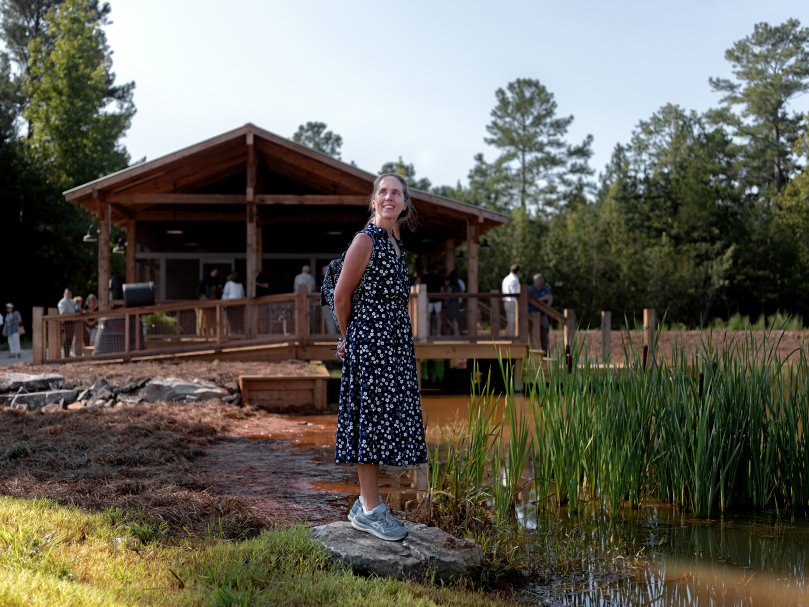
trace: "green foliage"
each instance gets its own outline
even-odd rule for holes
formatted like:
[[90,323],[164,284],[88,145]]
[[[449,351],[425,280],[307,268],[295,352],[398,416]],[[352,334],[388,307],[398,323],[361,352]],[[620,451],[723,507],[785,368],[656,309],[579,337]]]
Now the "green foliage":
[[484,178],[488,185],[500,191],[501,204],[507,209],[519,204],[523,209],[556,208],[572,191],[581,195],[586,187],[584,179],[593,173],[587,163],[592,154],[592,136],[588,136],[580,145],[570,145],[563,139],[574,117],[560,117],[556,116],[557,106],[553,94],[537,80],[517,79],[495,93],[497,104],[491,113],[492,122],[486,127],[490,137],[485,138],[485,142],[498,148],[500,155],[492,165],[487,165],[481,156],[476,158],[476,166],[473,172],[475,179],[480,179],[487,173],[492,176]]
[[165,312],[155,312],[143,316],[142,321],[147,328],[148,334],[162,335],[179,334],[180,330],[177,317]]
[[313,541],[307,526],[277,527],[247,541],[229,541],[192,536],[179,540],[170,538],[149,545],[147,550],[119,550],[113,541],[117,530],[109,525],[106,515],[92,514],[44,500],[28,500],[0,497],[0,605],[67,605],[100,607],[134,605],[154,606],[243,605],[373,605],[414,607],[418,605],[474,606],[479,607],[513,604],[508,598],[472,591],[462,584],[438,585],[427,580],[410,582],[354,576],[350,570],[333,563],[324,547]]
[[396,173],[405,177],[410,188],[426,191],[430,191],[431,181],[426,178],[417,179],[414,164],[406,164],[400,156],[396,162],[388,162],[384,163],[378,174],[392,173]]
[[156,541],[167,535],[169,531],[167,523],[163,522],[159,524],[154,524],[147,521],[131,521],[120,526],[129,536],[139,540],[144,544]]
[[[744,174],[740,176],[746,187],[768,188],[776,196],[796,166],[791,147],[800,134],[801,115],[788,112],[788,101],[809,90],[809,28],[801,28],[799,19],[790,19],[781,25],[773,26],[766,23],[756,24],[753,34],[737,42],[726,53],[727,60],[731,63],[736,80],[710,78],[710,84],[714,90],[723,94],[723,107],[710,113],[715,122],[728,125],[739,140],[737,166],[744,169]],[[741,113],[733,113],[734,106],[741,106]]]
[[[45,19],[48,34],[54,39],[53,47],[37,37],[30,42],[30,76],[23,89],[29,97],[29,105],[24,114],[32,125],[31,154],[48,172],[59,186],[65,188],[88,182],[127,166],[130,157],[119,141],[130,125],[135,109],[132,100],[133,83],[115,87],[111,55],[105,35],[86,0],[66,0],[62,5],[49,11]],[[116,102],[117,111],[108,111],[110,102]]]
[[313,122],[309,121],[304,125],[300,125],[297,130],[292,136],[292,140],[298,143],[339,160],[341,157],[340,149],[343,143],[341,136],[332,132],[327,130],[327,124],[320,122]]

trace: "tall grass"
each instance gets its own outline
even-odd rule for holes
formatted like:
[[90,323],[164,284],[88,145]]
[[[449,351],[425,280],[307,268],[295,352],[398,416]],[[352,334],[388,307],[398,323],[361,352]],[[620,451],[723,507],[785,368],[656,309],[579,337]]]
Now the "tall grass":
[[458,525],[484,519],[489,507],[496,523],[514,522],[519,497],[530,494],[537,509],[567,506],[574,512],[584,501],[595,502],[614,515],[623,507],[637,508],[650,499],[671,503],[703,518],[733,508],[775,508],[809,506],[809,359],[805,349],[797,349],[786,357],[778,357],[781,332],[773,329],[761,336],[749,331],[717,346],[708,332],[703,332],[695,351],[687,351],[682,340],[675,339],[671,357],[663,360],[656,356],[657,334],[645,357],[642,349],[625,347],[625,365],[600,367],[582,343],[571,343],[570,365],[561,351],[543,365],[526,365],[526,395],[519,400],[513,390],[511,362],[500,360],[507,392],[495,398],[489,383],[473,388],[468,420],[463,426],[442,430],[431,467],[429,494],[452,509],[438,508]]

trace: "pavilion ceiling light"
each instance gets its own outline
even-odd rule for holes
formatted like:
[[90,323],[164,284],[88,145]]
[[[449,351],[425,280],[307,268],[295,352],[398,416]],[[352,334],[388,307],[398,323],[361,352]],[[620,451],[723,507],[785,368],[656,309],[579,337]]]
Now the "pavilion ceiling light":
[[183,230],[171,229],[166,231],[167,234],[176,235],[181,235],[184,233]]
[[124,254],[125,252],[125,245],[122,245],[120,238],[119,240],[115,247],[113,248],[112,253],[117,254]]
[[97,239],[98,229],[94,232],[91,224],[87,233],[83,238],[83,242],[97,242],[98,238]]
[[456,257],[459,259],[468,259],[463,251],[460,251],[457,255]]
[[480,246],[481,249],[491,249],[493,248],[491,244],[490,245],[487,239],[484,239]]

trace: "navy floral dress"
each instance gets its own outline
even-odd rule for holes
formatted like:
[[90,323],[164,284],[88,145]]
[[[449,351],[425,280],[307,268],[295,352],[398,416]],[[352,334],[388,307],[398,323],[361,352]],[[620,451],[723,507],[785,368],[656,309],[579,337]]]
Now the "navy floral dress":
[[411,325],[408,309],[409,277],[401,241],[397,241],[402,255],[398,258],[386,230],[369,223],[361,232],[369,235],[373,242],[371,256],[363,277],[363,290],[360,302],[352,311],[347,327],[345,355],[343,364],[336,441],[335,462],[400,466],[415,466],[428,461],[422,417]]

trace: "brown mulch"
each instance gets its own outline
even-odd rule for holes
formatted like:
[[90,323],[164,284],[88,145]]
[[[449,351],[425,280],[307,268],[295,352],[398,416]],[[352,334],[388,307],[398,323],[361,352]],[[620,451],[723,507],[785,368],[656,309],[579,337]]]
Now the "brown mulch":
[[278,361],[252,361],[248,362],[228,361],[198,361],[190,360],[181,362],[169,361],[136,361],[125,363],[74,362],[63,364],[46,364],[42,365],[24,364],[11,365],[3,368],[0,372],[11,372],[36,374],[51,373],[62,375],[74,384],[89,385],[102,378],[111,384],[122,384],[129,378],[161,378],[174,377],[184,380],[202,379],[216,382],[221,385],[230,382],[238,382],[239,375],[303,375],[311,371],[307,371],[307,361],[292,360]]
[[45,413],[26,412],[8,408],[0,409],[0,494],[24,498],[50,498],[62,504],[73,504],[90,511],[104,512],[109,507],[140,513],[145,520],[164,521],[175,531],[205,532],[209,528],[222,528],[231,537],[250,535],[275,522],[269,517],[258,516],[247,504],[233,497],[219,496],[210,490],[210,478],[201,473],[196,461],[219,439],[215,438],[231,426],[258,414],[253,408],[238,408],[215,400],[191,405],[159,403],[109,409],[86,409]]

